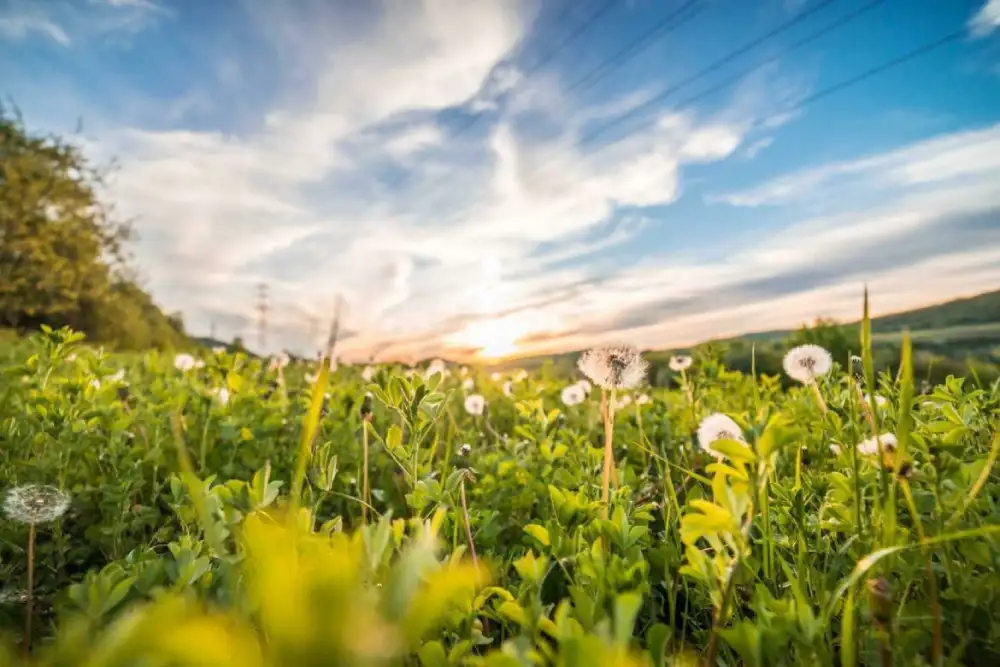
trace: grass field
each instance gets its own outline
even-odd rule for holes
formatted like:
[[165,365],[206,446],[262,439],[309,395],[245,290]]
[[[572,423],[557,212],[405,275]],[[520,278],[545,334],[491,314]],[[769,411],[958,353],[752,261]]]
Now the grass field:
[[1000,659],[1000,624],[994,620],[1000,581],[1000,492],[995,473],[1000,387],[975,391],[959,378],[916,397],[911,373],[892,376],[854,378],[807,350],[809,364],[788,367],[807,384],[791,390],[726,369],[717,358],[700,354],[662,389],[644,385],[640,359],[583,365],[592,385],[516,372],[495,376],[472,367],[362,367],[291,364],[236,355],[103,355],[58,331],[17,342],[0,386],[0,469],[7,484],[0,534],[0,624],[14,663],[112,665],[540,665],[720,665],[996,664]]

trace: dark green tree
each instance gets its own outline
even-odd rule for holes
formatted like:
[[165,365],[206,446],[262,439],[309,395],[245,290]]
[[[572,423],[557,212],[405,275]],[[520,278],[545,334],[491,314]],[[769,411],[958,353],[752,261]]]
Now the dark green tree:
[[130,225],[116,218],[112,208],[99,197],[107,170],[93,165],[78,146],[56,135],[29,133],[19,112],[0,106],[0,325],[27,332],[44,324],[56,327],[68,325],[100,341],[124,347],[139,347],[177,345],[183,342],[183,320],[171,324],[146,293],[129,278],[133,274],[126,265],[125,246],[132,238]]

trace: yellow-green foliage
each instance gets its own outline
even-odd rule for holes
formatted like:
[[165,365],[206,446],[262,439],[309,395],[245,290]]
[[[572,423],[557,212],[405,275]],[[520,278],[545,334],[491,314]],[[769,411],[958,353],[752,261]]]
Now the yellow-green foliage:
[[[477,369],[450,368],[446,376],[390,365],[373,369],[367,383],[360,367],[341,366],[330,374],[313,364],[280,365],[227,352],[184,361],[162,353],[107,355],[65,330],[43,332],[10,348],[0,381],[0,472],[7,488],[31,483],[55,485],[73,497],[65,515],[35,527],[0,519],[0,624],[11,664],[23,664],[18,647],[25,629],[28,545],[34,545],[30,662],[41,665],[214,665],[625,666],[695,665],[711,657],[726,665],[839,665],[895,663],[992,665],[1000,659],[1000,625],[994,623],[1000,592],[1000,492],[993,469],[1000,445],[996,432],[1000,387],[954,377],[922,394],[915,386],[905,342],[904,373],[878,375],[866,352],[868,377],[860,380],[836,367],[817,383],[827,414],[810,386],[784,390],[777,377],[755,378],[726,368],[719,357],[701,352],[685,376],[687,384],[622,391],[612,434],[615,480],[608,508],[600,503],[604,445],[598,388],[580,405],[562,405],[560,392],[573,377],[493,377]],[[727,413],[739,429],[703,450],[694,434],[711,413]],[[876,431],[896,434],[899,446],[875,456],[857,450]],[[482,394],[488,407],[480,416],[464,412],[467,393]],[[363,419],[368,419],[369,488],[364,488]]]

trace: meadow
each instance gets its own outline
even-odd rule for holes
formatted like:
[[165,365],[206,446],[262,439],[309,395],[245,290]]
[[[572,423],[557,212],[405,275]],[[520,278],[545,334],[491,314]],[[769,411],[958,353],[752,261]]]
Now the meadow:
[[650,386],[643,356],[627,346],[586,353],[571,376],[547,366],[530,373],[443,364],[355,366],[254,358],[241,353],[106,353],[67,329],[50,329],[4,346],[0,384],[0,464],[5,512],[0,524],[0,627],[6,649],[0,665],[387,665],[451,666],[878,665],[997,665],[1000,656],[1000,491],[994,466],[999,448],[1000,383],[953,376],[922,390],[914,380],[911,341],[902,335],[900,358],[892,371],[876,373],[867,317],[853,359],[836,359],[815,345],[786,350],[785,377],[733,371],[709,348],[671,358],[665,386]]

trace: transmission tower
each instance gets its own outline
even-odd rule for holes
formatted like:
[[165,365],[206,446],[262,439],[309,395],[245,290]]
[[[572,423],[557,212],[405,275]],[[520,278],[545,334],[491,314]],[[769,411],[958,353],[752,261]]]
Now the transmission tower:
[[267,314],[269,310],[269,289],[267,283],[260,283],[257,287],[257,303],[256,307],[258,314],[258,344],[262,354],[266,348],[267,318]]

